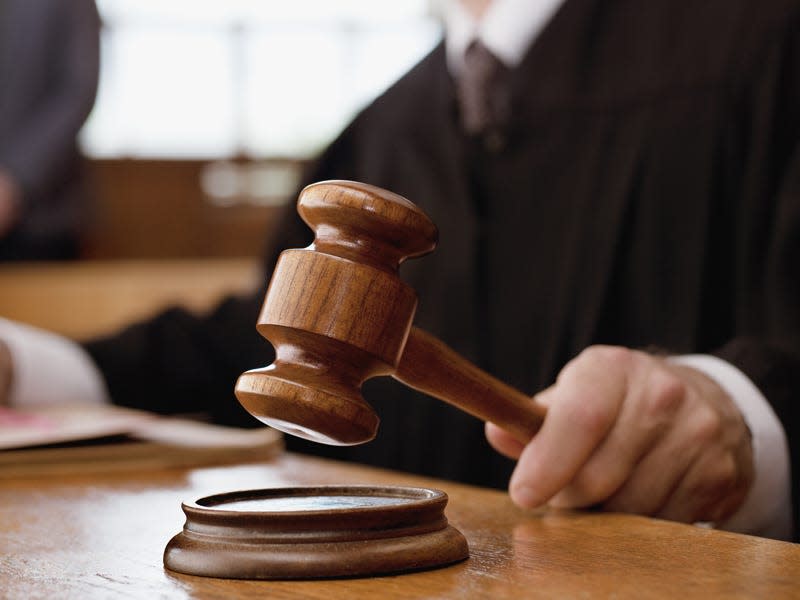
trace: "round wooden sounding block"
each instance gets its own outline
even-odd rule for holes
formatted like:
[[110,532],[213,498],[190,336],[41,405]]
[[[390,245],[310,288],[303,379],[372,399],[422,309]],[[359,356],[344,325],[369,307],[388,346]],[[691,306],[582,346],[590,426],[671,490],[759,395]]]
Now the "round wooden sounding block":
[[449,524],[444,514],[447,498],[444,492],[424,487],[321,486],[265,489],[232,492],[209,496],[182,505],[186,518],[184,529],[169,542],[164,552],[164,564],[169,570],[192,575],[240,579],[303,579],[363,576],[411,571],[447,565],[468,558],[468,547],[464,536]]

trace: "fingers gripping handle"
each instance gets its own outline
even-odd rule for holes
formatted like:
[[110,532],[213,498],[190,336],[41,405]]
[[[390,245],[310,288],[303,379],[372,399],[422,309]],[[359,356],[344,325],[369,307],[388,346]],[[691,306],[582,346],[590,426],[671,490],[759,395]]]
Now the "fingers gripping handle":
[[523,443],[529,441],[542,425],[545,415],[545,409],[534,402],[531,397],[491,376],[467,360],[434,336],[416,327],[412,327],[399,364],[392,377],[408,386],[449,403],[480,419],[494,423],[506,430]]

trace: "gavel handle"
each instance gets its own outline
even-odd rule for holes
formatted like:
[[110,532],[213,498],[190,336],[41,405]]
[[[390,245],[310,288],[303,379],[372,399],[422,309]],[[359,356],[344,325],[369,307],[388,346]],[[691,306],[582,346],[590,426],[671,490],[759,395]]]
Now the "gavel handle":
[[416,327],[412,327],[407,340],[404,351],[393,377],[408,386],[449,403],[480,419],[492,422],[506,430],[523,443],[529,441],[542,425],[545,415],[545,409],[534,403],[531,397],[491,376],[460,355],[434,336]]

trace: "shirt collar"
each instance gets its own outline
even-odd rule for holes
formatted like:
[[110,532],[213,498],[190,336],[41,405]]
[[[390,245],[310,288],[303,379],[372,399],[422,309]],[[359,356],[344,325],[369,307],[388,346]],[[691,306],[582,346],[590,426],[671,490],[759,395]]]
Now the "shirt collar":
[[529,48],[565,0],[493,0],[481,19],[477,21],[464,9],[459,0],[445,0],[443,10],[448,67],[454,76],[458,76],[463,66],[465,50],[477,38],[507,67],[514,68],[519,64]]

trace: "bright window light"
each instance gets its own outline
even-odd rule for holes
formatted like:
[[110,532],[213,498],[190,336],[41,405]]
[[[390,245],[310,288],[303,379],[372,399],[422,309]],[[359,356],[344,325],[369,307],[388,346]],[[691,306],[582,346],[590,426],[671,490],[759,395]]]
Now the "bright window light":
[[104,24],[101,75],[97,103],[81,135],[82,148],[90,156],[101,158],[153,158],[306,157],[319,150],[334,137],[354,114],[407,70],[439,41],[442,31],[430,8],[430,0],[399,0],[389,3],[360,0],[297,0],[289,1],[265,0],[97,0]]

